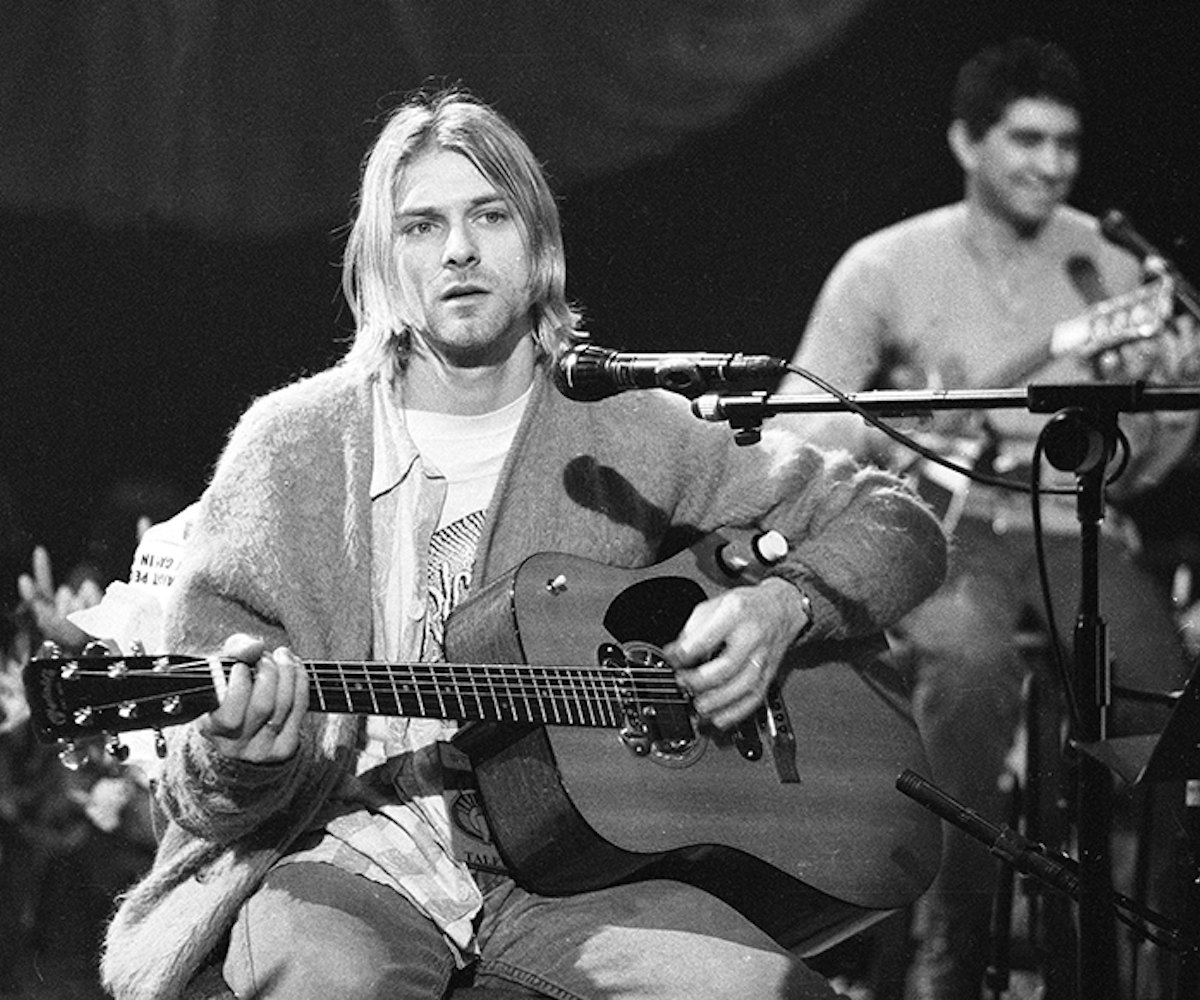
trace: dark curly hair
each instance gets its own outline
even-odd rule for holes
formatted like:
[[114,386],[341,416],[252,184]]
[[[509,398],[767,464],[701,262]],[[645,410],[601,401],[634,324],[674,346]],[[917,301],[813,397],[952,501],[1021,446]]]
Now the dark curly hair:
[[1016,38],[980,51],[960,68],[953,93],[952,112],[954,118],[963,122],[972,138],[979,139],[1002,118],[1011,103],[1023,98],[1047,98],[1083,113],[1084,90],[1079,70],[1071,57],[1055,43],[1027,38]]

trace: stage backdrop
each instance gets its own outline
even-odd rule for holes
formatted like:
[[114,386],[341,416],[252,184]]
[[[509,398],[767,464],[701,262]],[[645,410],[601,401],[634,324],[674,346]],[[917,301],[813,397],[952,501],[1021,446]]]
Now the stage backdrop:
[[[946,148],[947,100],[958,64],[979,46],[1019,33],[1054,38],[1075,53],[1091,89],[1082,175],[1074,201],[1092,212],[1120,206],[1197,278],[1199,88],[1193,82],[1200,4],[1193,0],[1059,0],[628,0],[90,0],[78,3],[7,0],[0,32],[0,479],[7,479],[27,540],[45,541],[70,564],[131,480],[171,481],[185,496],[199,492],[230,426],[252,397],[339,357],[350,328],[338,295],[338,262],[362,156],[384,113],[414,86],[458,81],[500,107],[526,133],[560,192],[569,262],[568,287],[600,342],[641,350],[735,350],[790,355],[821,282],[849,243],[873,229],[959,196],[961,178]],[[1181,523],[1200,506],[1183,493],[1148,518],[1157,526]]]

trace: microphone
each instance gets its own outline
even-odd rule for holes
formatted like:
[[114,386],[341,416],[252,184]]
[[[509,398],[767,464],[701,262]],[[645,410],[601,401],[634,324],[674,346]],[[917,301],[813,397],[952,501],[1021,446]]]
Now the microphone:
[[588,344],[578,344],[566,351],[554,366],[553,377],[556,386],[565,397],[578,401],[597,401],[627,390],[654,388],[667,389],[693,398],[715,386],[760,381],[778,377],[787,367],[787,361],[770,356],[735,353],[651,353],[621,352]]
[[1104,282],[1092,257],[1084,255],[1073,255],[1067,260],[1065,265],[1070,281],[1085,303],[1090,306],[1110,298]]
[[1021,871],[1036,877],[1073,898],[1078,898],[1080,883],[1077,864],[1067,856],[1054,857],[1040,844],[1030,840],[1011,828],[995,825],[909,768],[905,769],[896,780],[897,789],[987,846],[991,852]]
[[1109,209],[1100,220],[1101,233],[1111,242],[1126,249],[1140,260],[1148,269],[1163,268],[1169,265],[1167,258],[1151,243],[1137,231],[1128,217],[1118,209]]

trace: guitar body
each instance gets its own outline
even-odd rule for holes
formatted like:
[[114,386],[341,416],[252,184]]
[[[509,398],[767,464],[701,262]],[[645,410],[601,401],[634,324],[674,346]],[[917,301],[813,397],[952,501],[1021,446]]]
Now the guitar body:
[[[768,726],[760,726],[761,755],[754,759],[729,734],[697,729],[694,739],[662,749],[626,742],[620,729],[475,723],[457,739],[472,759],[493,835],[514,877],[530,890],[551,895],[585,891],[625,881],[669,877],[700,886],[729,902],[785,945],[810,955],[916,899],[930,883],[941,859],[938,821],[894,787],[903,769],[924,770],[924,757],[903,685],[888,662],[882,638],[850,644],[810,644],[782,671],[776,704],[796,743],[775,741]],[[452,660],[487,658],[497,662],[594,664],[607,643],[637,652],[657,649],[674,637],[695,604],[731,585],[714,555],[725,539],[717,534],[666,562],[641,570],[620,570],[568,555],[545,553],[533,557],[470,601],[450,622],[446,646]]]

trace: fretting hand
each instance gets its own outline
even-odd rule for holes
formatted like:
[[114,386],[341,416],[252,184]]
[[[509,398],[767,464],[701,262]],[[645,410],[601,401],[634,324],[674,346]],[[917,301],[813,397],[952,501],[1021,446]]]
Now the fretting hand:
[[221,665],[214,665],[214,680],[221,695],[220,706],[199,719],[200,730],[224,756],[251,762],[264,763],[283,761],[292,756],[298,748],[300,724],[308,706],[308,674],[303,664],[286,646],[267,653],[261,640],[245,635],[235,635],[227,639],[222,650],[222,658],[235,660],[227,675]]
[[1195,382],[1200,373],[1200,332],[1196,318],[1186,313],[1177,316],[1155,335],[1134,340],[1100,354],[1096,359],[1096,373],[1104,379],[1111,381],[1142,381],[1171,385]]

